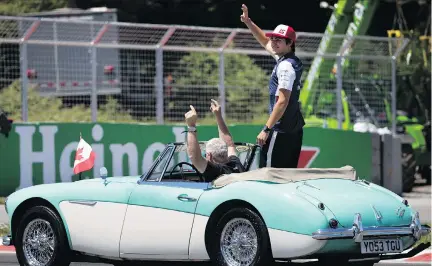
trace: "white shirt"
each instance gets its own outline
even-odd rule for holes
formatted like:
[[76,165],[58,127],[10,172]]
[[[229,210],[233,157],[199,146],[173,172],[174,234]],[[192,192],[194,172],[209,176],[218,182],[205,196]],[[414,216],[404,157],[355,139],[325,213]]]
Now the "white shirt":
[[[285,60],[279,64],[277,71],[277,75],[279,84],[278,85],[278,89],[275,96],[279,95],[279,90],[282,89],[286,89],[290,91],[292,91],[293,84],[296,78],[296,74],[294,69],[291,63],[290,62]],[[271,47],[271,42],[269,41],[265,48],[275,60],[277,60],[281,57],[277,56],[274,51]]]

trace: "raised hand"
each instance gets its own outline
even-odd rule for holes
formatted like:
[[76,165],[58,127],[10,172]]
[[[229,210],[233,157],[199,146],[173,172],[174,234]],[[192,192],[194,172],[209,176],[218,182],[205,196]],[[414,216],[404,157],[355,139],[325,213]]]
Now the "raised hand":
[[188,126],[195,126],[196,124],[197,118],[197,114],[195,108],[191,105],[190,104],[190,109],[192,109],[185,114],[185,119]]
[[246,5],[244,4],[243,3],[241,8],[243,12],[244,13],[240,16],[240,20],[245,23],[248,22],[249,22],[248,9]]
[[212,99],[211,100],[211,104],[210,109],[212,112],[212,113],[216,114],[220,113],[220,106],[218,102],[216,100]]

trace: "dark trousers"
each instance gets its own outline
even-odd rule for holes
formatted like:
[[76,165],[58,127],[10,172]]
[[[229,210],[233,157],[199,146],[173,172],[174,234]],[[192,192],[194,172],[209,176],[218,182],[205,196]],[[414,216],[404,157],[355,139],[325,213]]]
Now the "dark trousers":
[[276,132],[272,130],[269,135],[264,145],[261,150],[260,155],[260,162],[259,167],[290,168],[297,168],[298,163],[302,145],[303,135],[303,129],[295,132],[285,133]]

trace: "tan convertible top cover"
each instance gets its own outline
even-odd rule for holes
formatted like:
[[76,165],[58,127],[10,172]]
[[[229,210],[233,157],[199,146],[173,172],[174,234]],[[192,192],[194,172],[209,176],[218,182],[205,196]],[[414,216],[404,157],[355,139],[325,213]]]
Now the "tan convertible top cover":
[[264,181],[276,183],[287,183],[312,179],[327,178],[337,178],[353,180],[357,180],[356,170],[351,166],[346,166],[339,168],[274,168],[266,167],[241,173],[235,173],[222,176],[212,182],[212,187],[217,188],[222,187],[235,182],[242,181]]

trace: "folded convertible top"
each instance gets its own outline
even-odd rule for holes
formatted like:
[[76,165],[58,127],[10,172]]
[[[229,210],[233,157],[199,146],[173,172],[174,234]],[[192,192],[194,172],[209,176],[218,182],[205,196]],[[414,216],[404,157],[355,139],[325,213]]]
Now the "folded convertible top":
[[339,168],[274,168],[266,167],[241,173],[235,173],[222,176],[212,182],[212,187],[217,188],[225,186],[234,182],[243,181],[260,181],[278,183],[287,183],[312,179],[327,178],[336,178],[353,180],[357,180],[356,170],[351,166],[346,166]]

